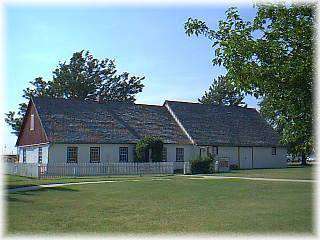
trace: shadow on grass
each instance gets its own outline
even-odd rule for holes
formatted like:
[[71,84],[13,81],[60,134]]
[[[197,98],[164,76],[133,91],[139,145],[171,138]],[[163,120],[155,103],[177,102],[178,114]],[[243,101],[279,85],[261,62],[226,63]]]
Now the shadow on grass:
[[80,190],[69,188],[70,187],[61,186],[57,186],[57,187],[41,188],[37,190],[36,191],[36,192],[40,192],[55,191],[73,192],[77,192]]
[[13,189],[17,188],[28,187],[37,186],[37,184],[24,184],[18,185],[20,184],[16,185],[14,185],[10,184],[12,185],[7,185],[7,189]]
[[43,192],[51,192],[55,191],[64,192],[77,192],[80,190],[73,189],[66,187],[53,187],[49,188],[40,188],[36,190],[24,191],[19,191],[7,194],[7,201],[10,202],[32,202],[32,200],[28,200],[20,197],[27,196],[36,196]]
[[286,167],[290,169],[291,168],[309,168],[316,167],[314,165],[310,164],[308,164],[304,166],[299,164],[300,165],[289,165]]
[[33,201],[22,199],[20,199],[16,197],[13,197],[9,195],[9,197],[8,195],[6,200],[8,200],[6,201],[10,203],[11,202],[17,202],[28,203]]

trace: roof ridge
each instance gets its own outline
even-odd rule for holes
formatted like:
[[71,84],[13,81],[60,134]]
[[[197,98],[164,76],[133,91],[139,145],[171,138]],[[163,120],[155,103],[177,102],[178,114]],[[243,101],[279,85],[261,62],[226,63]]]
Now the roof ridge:
[[163,108],[166,102],[167,103],[176,103],[189,104],[207,107],[209,106],[231,108],[238,108],[252,110],[257,111],[257,109],[252,107],[248,107],[234,106],[235,105],[230,106],[224,105],[208,104],[204,104],[196,102],[181,101],[173,100],[165,100],[163,104],[162,105],[152,104],[142,103],[128,102],[117,100],[102,102],[98,102],[90,99],[84,100],[86,99],[78,99],[68,98],[70,99],[59,97],[57,98],[45,96],[36,96],[31,98],[36,99],[40,99],[38,98],[46,99],[59,100],[77,102],[81,103],[98,104],[106,104],[104,105],[113,104],[120,104],[131,105],[146,106]]
[[233,108],[237,108],[253,110],[257,111],[257,109],[253,107],[245,107],[233,105],[226,105],[220,104],[222,105],[216,104],[205,104],[197,102],[180,101],[174,100],[165,100],[165,104],[167,102],[177,103],[190,104],[202,106],[213,106],[218,107]]
[[69,101],[78,102],[92,103],[96,103],[98,104],[100,103],[90,99],[87,100],[81,99],[68,98],[58,97],[38,96],[34,96],[31,98],[36,99],[42,99],[57,100]]
[[200,105],[202,103],[196,102],[183,101],[177,100],[167,100],[166,98],[165,102],[174,102],[183,103],[196,104]]
[[100,103],[90,100],[86,100],[59,98],[55,98],[42,96],[40,97],[35,97],[35,103],[44,122],[44,127],[48,133],[49,137],[52,136],[52,142],[62,142],[87,143],[95,141],[99,143],[135,143],[144,136],[151,135],[158,135],[162,137],[166,143],[173,143],[190,144],[189,140],[181,130],[164,106],[117,101],[112,102]]
[[67,98],[57,97],[59,98],[44,96],[37,96],[35,97],[31,97],[34,99],[44,99],[57,100],[70,101],[84,103],[101,104],[122,104],[131,105],[148,106],[158,107],[162,108],[163,107],[162,105],[152,104],[138,103],[132,102],[128,102],[117,100],[108,101],[104,102],[98,102],[90,99],[84,100],[86,99],[79,99]]
[[192,138],[197,145],[221,145],[225,144],[241,146],[242,145],[254,146],[279,145],[279,138],[277,134],[263,119],[264,119],[258,111],[254,108],[250,108],[238,106],[229,106],[176,101],[172,101],[166,100],[165,104],[170,107],[185,130]]

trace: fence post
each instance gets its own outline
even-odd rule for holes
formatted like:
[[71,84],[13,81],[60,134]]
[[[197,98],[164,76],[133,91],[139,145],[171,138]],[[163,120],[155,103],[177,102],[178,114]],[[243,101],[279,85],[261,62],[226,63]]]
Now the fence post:
[[39,180],[41,177],[41,164],[38,164],[37,169],[37,176]]

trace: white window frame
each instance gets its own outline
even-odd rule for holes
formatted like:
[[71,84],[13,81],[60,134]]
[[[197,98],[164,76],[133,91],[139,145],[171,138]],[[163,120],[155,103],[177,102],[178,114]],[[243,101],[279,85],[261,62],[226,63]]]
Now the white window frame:
[[277,148],[276,147],[272,147],[271,152],[272,155],[277,155]]
[[[205,147],[200,147],[200,157],[203,157],[207,155],[207,148]],[[205,153],[206,153],[206,154],[205,155]]]
[[218,155],[219,151],[218,146],[213,146],[213,155]]
[[[67,159],[67,163],[78,163],[78,147],[74,146],[70,146],[68,147],[67,148],[67,157],[66,155]],[[74,150],[75,148],[75,156],[74,159],[70,159],[70,155],[68,154],[74,154],[74,153],[69,153],[69,151],[71,152],[71,150]]]
[[[100,147],[90,147],[90,163],[100,163],[101,160]],[[98,150],[97,151],[97,152],[94,151]]]
[[163,147],[162,154],[162,161],[165,162],[167,161],[167,148],[165,147]]
[[30,121],[30,131],[33,131],[34,129],[34,114],[31,114]]
[[184,162],[184,148],[176,148],[176,162]]
[[39,147],[38,150],[38,163],[41,164],[43,159],[43,151],[42,147]]
[[119,147],[119,162],[128,162],[128,147]]
[[27,153],[26,148],[23,148],[22,151],[22,156],[23,154],[22,158],[22,162],[25,163],[26,163],[26,151]]

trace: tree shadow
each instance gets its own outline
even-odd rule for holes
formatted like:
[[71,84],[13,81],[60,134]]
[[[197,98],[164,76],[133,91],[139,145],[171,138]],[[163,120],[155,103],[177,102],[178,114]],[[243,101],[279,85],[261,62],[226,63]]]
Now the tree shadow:
[[34,191],[36,192],[40,192],[55,191],[71,192],[77,192],[80,190],[70,188],[65,186],[58,186],[56,187],[47,187],[41,188],[37,190]]
[[72,189],[67,187],[61,186],[56,186],[58,187],[42,188],[36,190],[24,191],[19,191],[11,193],[8,193],[6,198],[7,202],[22,202],[26,203],[28,202],[32,202],[32,199],[29,199],[31,200],[21,198],[21,196],[34,196],[38,195],[42,192],[58,191],[61,192],[77,192],[80,190]]
[[288,165],[287,169],[298,168],[311,168],[315,166],[311,164],[306,163],[308,164],[306,165]]
[[12,202],[19,202],[28,203],[33,201],[17,198],[18,197],[13,197],[9,195],[8,195],[6,199],[6,201],[7,203]]

